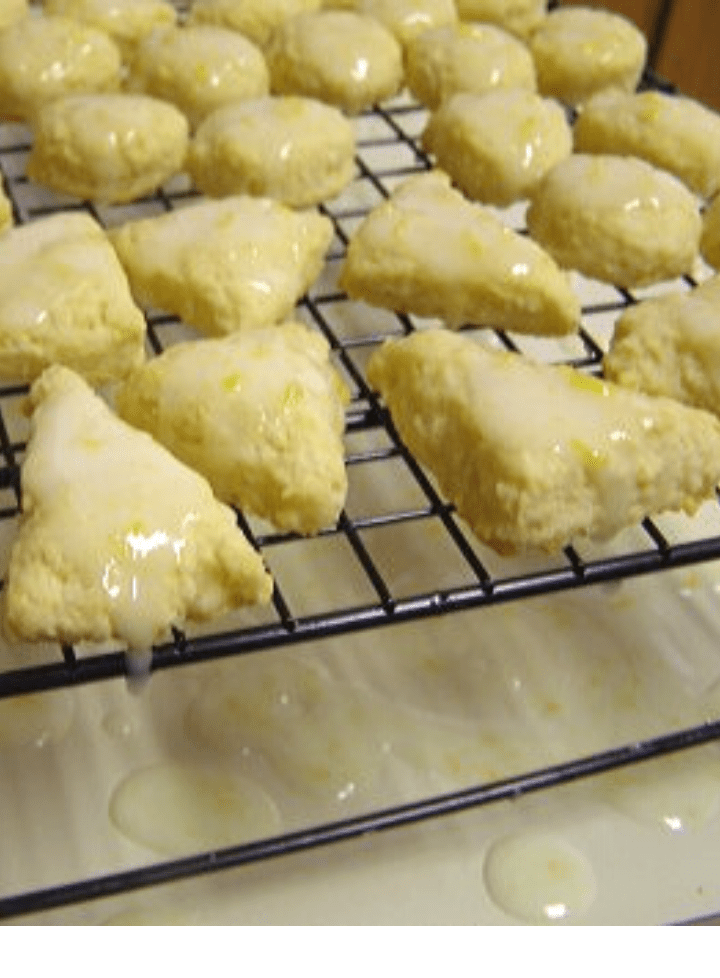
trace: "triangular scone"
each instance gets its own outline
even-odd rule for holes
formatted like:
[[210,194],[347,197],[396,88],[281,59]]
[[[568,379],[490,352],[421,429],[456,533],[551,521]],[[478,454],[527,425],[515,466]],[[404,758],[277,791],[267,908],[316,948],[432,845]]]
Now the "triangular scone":
[[396,311],[441,318],[453,327],[467,323],[541,335],[565,335],[578,329],[581,308],[567,277],[538,245],[503,225],[493,213],[481,205],[470,202],[451,186],[450,178],[440,170],[410,177],[384,202],[370,212],[350,242],[339,285],[353,298]]
[[177,456],[206,476],[218,497],[265,518],[281,529],[308,535],[336,522],[347,494],[347,480],[343,451],[344,409],[350,393],[329,361],[329,346],[323,336],[298,322],[173,346],[134,373],[116,395],[117,411],[129,422],[148,431]]
[[275,324],[290,314],[295,304],[320,273],[334,231],[330,220],[314,211],[297,212],[278,202],[265,198],[238,196],[216,201],[204,201],[160,216],[134,220],[109,233],[139,302],[173,313],[207,334],[222,335],[238,330]]
[[144,360],[145,318],[133,301],[125,274],[102,228],[88,215],[81,212],[55,214],[12,229],[0,237],[0,376],[25,381],[34,379],[48,366],[58,362],[81,373],[90,383],[100,384],[123,377]]
[[368,364],[368,381],[382,393],[401,436],[412,452],[435,474],[442,489],[480,539],[504,553],[530,548],[555,550],[577,538],[607,539],[650,514],[668,510],[692,512],[709,497],[720,477],[720,421],[712,415],[665,398],[651,398],[577,372],[572,368],[540,364],[518,354],[490,350],[464,335],[436,328],[383,344]]
[[10,634],[29,641],[56,640],[63,642],[117,639],[137,651],[144,651],[166,634],[170,626],[194,620],[206,620],[246,604],[269,601],[272,583],[258,553],[253,549],[238,526],[232,509],[217,501],[205,479],[182,464],[152,438],[126,424],[73,372],[57,365],[44,372],[31,388],[32,428],[22,472],[23,511],[19,532],[11,552],[6,588],[6,623]]
[[715,276],[697,288],[683,293],[673,293],[646,300],[628,307],[616,322],[611,346],[604,359],[604,373],[607,378],[629,388],[655,395],[669,396],[692,406],[720,414],[720,276]]

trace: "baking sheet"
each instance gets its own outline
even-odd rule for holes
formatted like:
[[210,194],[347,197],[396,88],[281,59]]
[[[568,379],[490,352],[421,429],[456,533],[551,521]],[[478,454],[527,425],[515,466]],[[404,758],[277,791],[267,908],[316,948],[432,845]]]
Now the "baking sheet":
[[[506,776],[697,723],[718,716],[720,666],[716,638],[720,566],[707,567],[454,616],[425,626],[417,624],[154,675],[140,691],[119,681],[4,701],[0,706],[0,772],[5,800],[0,852],[2,895],[56,885],[312,825]],[[720,906],[720,755],[714,743],[516,800],[188,881],[19,918],[20,923],[518,923],[595,924],[664,923],[708,914]]]

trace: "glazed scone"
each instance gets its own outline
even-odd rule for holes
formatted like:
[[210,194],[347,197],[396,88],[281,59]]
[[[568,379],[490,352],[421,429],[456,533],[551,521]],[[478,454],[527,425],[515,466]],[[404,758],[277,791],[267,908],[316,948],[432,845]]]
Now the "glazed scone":
[[351,239],[338,283],[350,297],[393,310],[443,319],[451,328],[466,324],[507,329],[530,334],[561,335],[576,331],[580,318],[580,306],[566,276],[547,253],[533,242],[506,227],[490,210],[471,202],[451,186],[449,175],[438,170],[408,178],[387,200],[370,212]]
[[172,26],[177,22],[177,12],[170,0],[44,0],[44,7],[47,12],[61,14],[103,30],[115,40],[125,58],[130,57],[138,43],[155,29]]
[[522,38],[527,38],[540,24],[547,13],[548,0],[496,0],[454,0],[460,20],[492,23]]
[[171,626],[182,627],[186,622],[207,620],[244,605],[269,601],[272,583],[260,557],[238,527],[234,512],[215,498],[206,480],[182,464],[148,435],[121,421],[77,374],[57,365],[42,374],[31,388],[31,434],[21,472],[22,514],[18,535],[12,549],[5,591],[5,624],[11,636],[28,641],[56,640],[67,643],[116,639],[141,653],[166,636]]
[[676,175],[694,192],[705,198],[713,196],[720,188],[720,114],[689,98],[671,95],[658,91],[647,91],[630,93],[611,90],[599,93],[584,104],[574,126],[575,150],[579,152],[637,156]]
[[188,172],[197,188],[210,197],[244,194],[272,197],[290,206],[304,208],[332,199],[350,183],[355,174],[355,132],[351,121],[336,107],[303,96],[269,96],[229,105],[214,112],[201,123],[190,142],[186,163]]
[[29,12],[29,7],[28,0],[0,0],[0,30],[25,17]]
[[269,74],[264,55],[256,45],[236,31],[208,24],[191,27],[181,26],[154,31],[138,44],[128,66],[127,90],[149,94],[172,103],[184,113],[193,129],[212,111],[230,103],[266,95],[269,91]]
[[690,273],[698,256],[701,227],[700,211],[695,197],[677,178],[637,158],[606,155],[573,154],[553,167],[541,182],[532,199],[527,214],[527,225],[532,237],[547,249],[562,267],[574,269],[590,277],[626,288],[640,287]]
[[703,258],[714,270],[720,270],[720,193],[708,205],[702,213],[702,229],[700,243],[700,251]]
[[355,8],[358,12],[375,17],[391,32],[403,47],[416,36],[427,30],[456,22],[457,16],[454,0],[356,0]]
[[62,96],[73,93],[117,91],[121,82],[121,57],[119,49],[106,33],[66,17],[40,15],[23,18],[0,32],[0,118],[29,120],[45,104]]
[[541,98],[537,93],[521,89],[505,89],[482,94],[459,92],[449,98],[432,114],[422,135],[422,146],[434,156],[437,165],[451,176],[455,184],[471,199],[482,203],[505,206],[530,196],[542,178],[554,165],[571,154],[573,146],[573,135],[564,110],[556,101]]
[[425,31],[412,40],[406,47],[405,71],[408,88],[423,105],[433,110],[453,94],[460,91],[482,93],[501,88],[522,88],[534,91],[536,87],[535,67],[528,48],[519,40],[505,31],[491,24],[467,23],[462,22]]
[[607,378],[629,388],[655,395],[669,396],[690,405],[720,414],[720,276],[716,276],[692,290],[649,299],[628,307],[617,320],[609,352],[604,356],[604,373]]
[[118,412],[125,420],[149,432],[178,458],[206,477],[218,498],[270,521],[280,530],[308,535],[335,524],[348,492],[343,446],[344,408],[350,393],[330,363],[328,343],[319,333],[302,324],[293,322],[221,338],[176,344],[135,372],[115,396]]
[[131,221],[109,233],[128,276],[133,294],[140,303],[173,313],[205,333],[218,335],[275,324],[285,319],[321,271],[334,230],[331,220],[313,211],[297,212],[271,199],[241,196],[215,201],[202,201],[162,215]]
[[13,228],[0,237],[0,376],[22,382],[34,380],[47,367],[57,362],[73,369],[94,385],[120,379],[144,361],[145,319],[132,299],[126,276],[104,231],[88,214],[78,211],[57,213]]
[[602,89],[611,88],[632,91],[636,88],[645,66],[647,51],[647,39],[633,22],[621,15],[600,9],[571,6],[557,8],[549,13],[528,39],[536,67],[539,92],[544,95],[558,98],[570,105],[578,105]]
[[375,18],[350,11],[318,11],[299,15],[287,21],[275,31],[266,49],[273,92],[283,95],[296,94],[315,98],[333,105],[353,115],[397,93],[404,82],[402,50],[392,33]]
[[102,203],[120,203],[139,199],[155,191],[168,179],[183,169],[189,140],[189,126],[185,117],[174,105],[149,96],[125,93],[66,96],[43,107],[36,115],[33,124],[33,144],[27,162],[27,175],[30,179],[55,191]]
[[242,0],[194,0],[190,9],[187,20],[187,24],[214,24],[238,31],[262,47],[267,44],[274,30],[291,17],[304,12],[319,10],[322,5],[322,0]]
[[372,355],[367,372],[369,382],[381,393],[402,438],[421,463],[427,466],[479,539],[503,553],[532,549],[555,550],[582,537],[604,540],[649,515],[672,509],[691,513],[711,495],[720,475],[720,421],[712,415],[665,398],[651,398],[580,373],[571,368],[541,364],[517,354],[490,350],[464,335],[436,329],[413,334],[401,340],[389,340]]

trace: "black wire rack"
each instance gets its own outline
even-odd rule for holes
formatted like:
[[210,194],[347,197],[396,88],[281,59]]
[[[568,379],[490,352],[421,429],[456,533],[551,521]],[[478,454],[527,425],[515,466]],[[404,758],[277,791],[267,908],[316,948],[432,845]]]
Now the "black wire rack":
[[[581,553],[572,545],[529,570],[513,559],[503,560],[479,544],[397,436],[389,415],[365,381],[363,366],[371,350],[389,336],[410,333],[415,327],[413,317],[363,309],[361,330],[353,335],[342,314],[357,307],[334,284],[351,231],[366,214],[370,204],[345,206],[340,202],[320,208],[335,224],[336,236],[328,258],[328,276],[302,299],[297,313],[321,331],[329,341],[335,361],[354,391],[347,415],[347,464],[350,482],[378,466],[392,469],[412,486],[412,506],[357,513],[346,507],[337,524],[317,536],[331,549],[341,547],[366,584],[357,603],[335,605],[313,614],[296,609],[294,597],[284,591],[282,573],[276,573],[272,613],[268,620],[230,631],[194,636],[175,629],[171,640],[152,649],[152,671],[219,657],[306,641],[669,569],[720,557],[720,535],[668,539],[657,520],[644,519],[641,540],[611,553]],[[359,136],[354,201],[385,198],[399,181],[431,166],[418,144],[424,110],[403,100],[397,104],[377,108],[359,119]],[[441,527],[458,566],[452,584],[434,583],[423,593],[400,593],[373,553],[373,537],[398,527],[419,535],[427,526]],[[0,672],[0,698],[121,676],[127,671],[123,649],[77,652],[72,646],[62,646],[54,660]],[[18,223],[26,222],[70,206],[86,209],[105,226],[120,219],[114,209],[65,202],[28,184],[23,165],[30,147],[26,131],[8,126],[0,151],[0,171]],[[16,422],[27,386],[0,386],[0,526],[18,518],[20,507],[20,472],[25,445],[23,428]],[[637,299],[625,290],[607,288],[598,302],[584,305],[582,324],[568,351],[547,343],[547,358],[596,373],[600,372],[605,341],[595,330]],[[313,543],[257,526],[238,512],[239,521],[272,570],[284,547],[302,547],[311,573]],[[147,316],[148,344],[151,354],[160,354],[173,340],[178,320],[156,313]],[[185,186],[164,190],[139,205],[141,211],[172,210],[196,195]],[[497,331],[498,342],[520,352],[530,342],[539,342]]]
[[[633,531],[630,545],[620,543],[611,550],[571,546],[529,567],[514,558],[501,558],[479,544],[400,440],[385,409],[367,385],[363,369],[369,353],[388,336],[408,334],[419,325],[413,317],[371,310],[349,300],[337,287],[337,276],[351,232],[375,202],[385,198],[399,181],[432,165],[419,146],[426,111],[403,96],[358,117],[357,175],[351,191],[320,209],[333,221],[336,233],[324,273],[299,304],[298,315],[319,329],[329,341],[336,364],[354,392],[347,414],[347,464],[351,488],[355,479],[366,484],[373,471],[392,470],[408,488],[406,504],[372,508],[348,503],[337,524],[310,541],[277,533],[238,512],[238,520],[273,572],[276,584],[270,611],[263,620],[208,633],[174,631],[171,640],[152,649],[151,672],[482,607],[662,571],[720,558],[720,515],[717,535],[692,528],[682,537],[665,532],[661,520],[647,519]],[[0,899],[0,918],[8,918],[249,863],[427,819],[527,793],[720,738],[720,720],[504,780],[244,845]],[[44,661],[0,672],[0,698],[100,681],[127,674],[124,650],[60,647]],[[526,350],[598,374],[613,319],[639,296],[605,286],[584,304],[580,330],[565,346],[496,331],[497,343],[522,352]],[[29,184],[24,172],[31,137],[22,125],[0,125],[0,175],[17,223],[25,223],[61,209],[84,208],[105,226],[121,222],[125,211],[62,199]],[[309,573],[313,573],[313,547],[340,548],[361,584],[354,599],[309,610],[285,584],[280,566],[286,548],[295,548]],[[430,580],[428,588],[409,593],[377,556],[374,539],[387,533],[408,534],[421,538],[428,527],[440,531],[454,570],[450,580]],[[19,408],[28,389],[22,385],[0,386],[0,527],[10,538],[20,510],[20,475],[26,435]],[[196,192],[180,178],[135,207],[135,213],[160,213],[184,205]],[[182,323],[154,312],[147,317],[149,355],[158,354],[173,342]],[[522,210],[505,216],[522,231]]]

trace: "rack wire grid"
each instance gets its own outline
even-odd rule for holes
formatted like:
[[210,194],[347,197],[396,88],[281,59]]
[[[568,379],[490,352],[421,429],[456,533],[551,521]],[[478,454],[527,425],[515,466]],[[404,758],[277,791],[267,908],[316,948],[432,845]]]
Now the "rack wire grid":
[[[404,179],[433,165],[419,144],[428,113],[405,94],[357,117],[357,174],[351,186],[335,200],[319,208],[333,221],[336,233],[324,272],[298,305],[298,316],[318,328],[330,342],[334,360],[352,388],[346,438],[350,492],[338,523],[311,540],[280,533],[239,513],[237,518],[274,573],[275,589],[271,609],[260,621],[251,617],[223,630],[174,631],[172,640],[153,648],[151,671],[278,647],[667,570],[720,558],[720,513],[698,522],[687,519],[680,534],[675,523],[669,532],[661,518],[647,519],[606,546],[569,546],[551,557],[501,558],[475,540],[432,479],[405,448],[383,406],[365,381],[364,366],[371,351],[387,337],[403,335],[428,324],[410,315],[398,315],[352,302],[337,288],[337,278],[349,238],[364,216]],[[506,799],[720,738],[720,719],[514,777],[226,849],[153,864],[0,899],[0,918],[9,918],[253,862]],[[182,175],[150,197],[129,206],[105,207],[63,198],[30,183],[24,173],[31,137],[23,124],[0,124],[0,173],[18,224],[64,209],[86,209],[105,227],[185,206],[198,195]],[[577,335],[557,341],[493,331],[494,343],[544,360],[599,374],[615,319],[624,308],[646,296],[583,279],[582,323]],[[126,661],[122,648],[56,647],[47,659],[0,673],[0,698],[88,683],[125,675]],[[20,510],[20,474],[27,433],[20,406],[28,387],[14,384],[0,387],[0,532],[5,542],[11,540]],[[283,567],[288,560],[302,563],[308,575],[322,575],[323,552],[342,550],[350,581],[339,598],[330,586],[326,604],[306,604],[302,594],[285,586]],[[409,593],[384,556],[410,535],[415,556],[427,558],[427,589]],[[174,318],[154,311],[147,314],[148,355],[156,355],[187,334],[187,327]],[[368,500],[367,487],[378,473],[394,488],[390,499]],[[514,229],[524,231],[524,206],[498,212]],[[445,550],[444,571],[434,578],[438,550]],[[656,88],[662,84],[648,73],[642,85]],[[688,278],[672,287],[693,288],[696,280]]]

